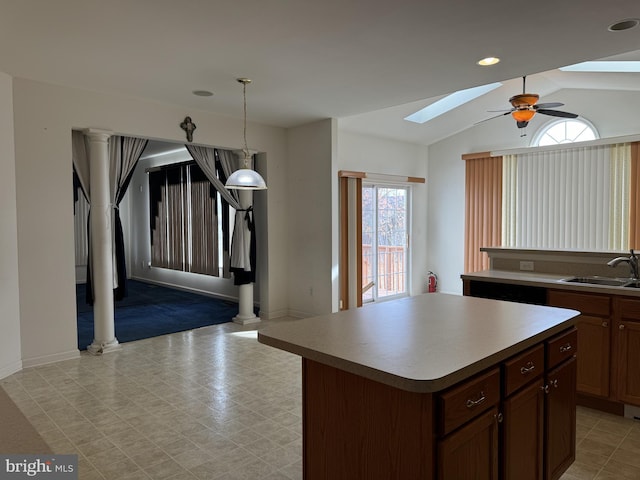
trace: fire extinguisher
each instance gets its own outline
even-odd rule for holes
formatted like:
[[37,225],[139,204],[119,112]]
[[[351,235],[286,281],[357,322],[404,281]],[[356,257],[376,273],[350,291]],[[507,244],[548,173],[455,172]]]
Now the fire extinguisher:
[[428,292],[431,293],[436,292],[437,282],[437,277],[435,273],[429,270],[428,275]]

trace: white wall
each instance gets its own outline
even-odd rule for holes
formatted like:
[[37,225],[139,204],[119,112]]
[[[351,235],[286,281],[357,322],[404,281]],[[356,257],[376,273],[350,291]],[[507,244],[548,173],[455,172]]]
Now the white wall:
[[288,270],[290,313],[295,316],[305,317],[328,313],[336,309],[337,303],[334,297],[334,282],[337,263],[333,250],[333,204],[332,173],[334,169],[334,154],[335,120],[323,120],[288,130],[288,168],[289,182],[287,211],[290,219],[289,230],[288,253],[290,257]]
[[[182,142],[185,134],[178,125],[189,114],[198,126],[193,142],[233,149],[242,146],[242,121],[202,112],[186,111],[179,107],[142,100],[61,87],[23,79],[13,79],[14,94],[18,251],[18,261],[23,365],[28,366],[77,356],[73,222],[71,132],[73,128],[91,127],[109,129],[114,133]],[[270,282],[268,297],[261,292],[261,307],[266,313],[286,311],[286,272],[268,267],[287,259],[284,211],[276,208],[285,203],[286,178],[278,175],[286,159],[286,134],[285,130],[250,123],[247,129],[252,148],[268,153],[264,174],[269,184],[269,191],[259,201],[262,218],[257,218],[258,241],[269,242],[268,252],[259,259],[258,274],[260,282]]]
[[[513,120],[508,117],[491,120],[429,146],[428,243],[428,262],[439,275],[439,291],[462,294],[461,276],[464,268],[465,167],[460,155],[468,153],[527,147],[538,129],[552,117],[537,115],[527,128],[527,137],[521,138]],[[558,109],[579,113],[594,124],[603,138],[640,134],[640,118],[637,114],[640,103],[640,92],[621,92],[582,90],[562,90],[544,98],[543,102],[564,102],[565,106]]]
[[21,353],[20,312],[19,304],[17,223],[16,200],[14,139],[12,78],[0,72],[0,172],[0,243],[0,304],[2,309],[0,320],[0,379],[22,369]]
[[338,170],[348,170],[393,175],[419,177],[426,178],[426,184],[412,184],[411,227],[411,254],[410,263],[412,267],[412,276],[410,280],[410,295],[425,293],[427,271],[435,269],[427,261],[427,192],[431,187],[432,180],[427,176],[427,147],[339,130],[338,137]]

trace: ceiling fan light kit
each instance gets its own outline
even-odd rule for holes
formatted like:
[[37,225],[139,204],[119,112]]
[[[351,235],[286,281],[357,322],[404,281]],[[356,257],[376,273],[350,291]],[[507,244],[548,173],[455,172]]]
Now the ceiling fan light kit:
[[518,122],[527,122],[531,120],[535,114],[535,110],[527,108],[522,108],[524,109],[519,109],[511,112],[512,117]]
[[526,127],[531,119],[538,113],[551,116],[567,118],[578,118],[577,114],[551,109],[564,105],[558,102],[542,103],[538,104],[539,94],[526,93],[526,76],[523,76],[523,93],[512,96],[509,100],[512,106],[512,108],[499,115],[485,120],[496,118],[510,114],[516,122],[518,128],[521,129]]

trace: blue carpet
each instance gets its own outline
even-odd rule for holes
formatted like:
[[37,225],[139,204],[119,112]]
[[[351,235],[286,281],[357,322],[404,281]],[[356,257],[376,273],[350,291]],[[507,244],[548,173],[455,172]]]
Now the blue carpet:
[[[115,302],[115,330],[116,338],[121,343],[228,322],[238,313],[238,304],[198,294],[137,281],[132,280],[128,282],[128,296],[121,301]],[[77,284],[76,289],[78,336],[78,348],[83,351],[92,343],[94,332],[92,307],[85,303],[85,284]]]

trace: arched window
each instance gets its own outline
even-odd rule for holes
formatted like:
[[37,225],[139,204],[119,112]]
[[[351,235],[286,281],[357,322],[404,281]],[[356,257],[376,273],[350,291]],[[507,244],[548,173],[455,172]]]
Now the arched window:
[[544,125],[537,133],[533,139],[531,146],[543,146],[561,144],[585,141],[594,140],[599,138],[597,131],[593,125],[588,121],[584,119],[568,119],[562,118],[550,122]]

